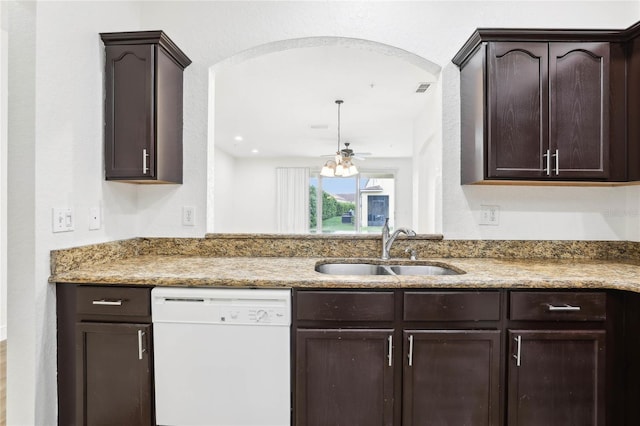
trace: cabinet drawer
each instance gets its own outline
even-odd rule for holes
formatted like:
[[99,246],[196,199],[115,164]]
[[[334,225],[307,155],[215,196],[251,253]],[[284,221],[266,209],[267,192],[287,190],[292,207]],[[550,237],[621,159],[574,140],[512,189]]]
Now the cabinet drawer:
[[333,321],[394,321],[394,295],[393,291],[373,292],[339,291],[302,291],[297,293],[297,300],[296,315],[298,320]]
[[599,292],[510,292],[510,320],[549,321],[604,321],[606,317],[606,294]]
[[150,288],[138,288],[95,286],[78,286],[76,297],[76,315],[87,315],[103,317],[126,316],[146,317],[150,316]]
[[404,321],[498,321],[500,317],[500,292],[434,292],[404,292]]

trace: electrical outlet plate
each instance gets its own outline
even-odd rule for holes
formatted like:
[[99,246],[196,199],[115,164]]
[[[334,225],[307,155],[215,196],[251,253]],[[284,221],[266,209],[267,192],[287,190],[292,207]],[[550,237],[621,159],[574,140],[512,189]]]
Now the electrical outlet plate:
[[74,220],[73,209],[69,208],[52,208],[52,232],[56,233],[61,232],[67,232],[74,231]]
[[191,206],[183,206],[182,216],[182,220],[183,226],[195,226],[195,207]]
[[99,230],[101,227],[101,214],[100,207],[91,207],[89,210],[89,230]]
[[486,225],[499,226],[499,217],[500,207],[497,205],[481,205],[480,214],[480,225]]

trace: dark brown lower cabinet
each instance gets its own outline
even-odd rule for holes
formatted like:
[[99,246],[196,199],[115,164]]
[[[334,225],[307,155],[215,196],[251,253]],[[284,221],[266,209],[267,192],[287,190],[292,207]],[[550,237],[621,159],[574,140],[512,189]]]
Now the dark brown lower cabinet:
[[152,408],[152,378],[151,359],[148,349],[151,324],[89,323],[76,323],[76,378],[77,382],[76,417],[82,425],[151,425],[153,421]]
[[404,330],[403,337],[407,359],[403,364],[402,426],[422,425],[443,426],[453,425],[462,426],[494,426],[500,424],[500,330]]
[[57,302],[58,408],[58,426],[151,426],[155,424],[153,386],[153,361],[150,287],[130,287],[111,285],[107,286],[89,285],[57,284],[56,291]]
[[605,330],[509,330],[511,357],[508,366],[508,426],[565,426],[569,425],[592,426],[605,426]]
[[296,426],[325,426],[329,425],[362,426],[393,426],[394,400],[393,329],[298,329],[296,333],[296,350],[297,354],[296,379],[297,392],[296,407]]
[[294,292],[295,368],[295,426],[423,426],[498,426],[503,425],[500,382],[501,374],[502,335],[497,322],[500,317],[500,293],[495,291],[368,291],[346,290],[317,292],[301,290]]

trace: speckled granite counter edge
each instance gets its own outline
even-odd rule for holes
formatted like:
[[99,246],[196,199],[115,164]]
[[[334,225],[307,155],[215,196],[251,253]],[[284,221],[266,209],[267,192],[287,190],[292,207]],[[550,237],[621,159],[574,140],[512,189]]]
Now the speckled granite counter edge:
[[[273,234],[265,233],[261,234],[241,233],[207,233],[204,238],[211,239],[245,239],[258,240],[263,239],[278,240],[285,239],[308,240],[351,240],[355,239],[362,240],[380,240],[380,234],[360,234],[356,235],[350,234]],[[419,234],[414,237],[415,240],[443,240],[443,234]]]
[[75,269],[87,264],[102,264],[135,256],[140,254],[141,248],[144,244],[144,240],[139,238],[101,243],[59,250],[52,250],[50,254],[50,269],[52,274],[64,272]]
[[[51,274],[55,275],[75,269],[87,264],[98,265],[139,255],[193,256],[216,257],[314,257],[318,258],[347,257],[378,257],[380,253],[380,236],[342,236],[248,234],[207,234],[206,238],[137,238],[51,251]],[[564,241],[542,240],[445,240],[436,235],[421,235],[416,238],[399,238],[391,251],[392,257],[401,258],[408,257],[404,250],[410,248],[416,250],[419,258],[483,258],[524,259],[579,259],[612,260],[640,259],[640,243],[625,241]]]

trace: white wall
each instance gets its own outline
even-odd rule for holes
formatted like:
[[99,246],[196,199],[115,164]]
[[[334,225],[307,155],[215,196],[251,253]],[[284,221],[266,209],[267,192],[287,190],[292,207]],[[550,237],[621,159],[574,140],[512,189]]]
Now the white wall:
[[[8,424],[54,424],[56,419],[55,288],[47,283],[49,273],[49,251],[53,249],[138,236],[137,187],[103,182],[103,84],[104,54],[98,31],[139,29],[139,5],[121,2],[61,3],[3,2],[3,15],[8,15],[9,51],[9,93],[8,246],[8,367],[7,412]],[[75,214],[75,232],[52,234],[52,210],[54,206],[74,208]],[[88,207],[102,205],[105,225],[98,231],[88,231]]]
[[621,218],[626,221],[626,239],[633,241],[640,241],[640,186],[631,186],[624,189],[624,192],[627,199],[623,210],[611,210],[608,216],[613,217]]
[[[184,72],[183,181],[183,185],[163,185],[137,186],[137,203],[136,216],[138,220],[137,235],[150,237],[171,235],[176,236],[201,237],[205,234],[207,199],[207,131],[208,111],[207,113],[209,67],[198,60],[187,47],[183,49],[193,62]],[[195,206],[195,226],[182,226],[182,210],[183,206]],[[143,25],[137,29],[167,29],[154,24]],[[180,38],[167,31],[170,37],[178,46],[183,47]],[[142,5],[156,4],[153,2],[146,2]]]
[[413,222],[417,233],[442,233],[442,205],[441,196],[442,190],[441,186],[442,162],[442,134],[441,130],[442,102],[441,79],[431,85],[426,93],[424,109],[419,116],[415,118],[413,125],[413,150],[414,154],[413,161]]
[[[142,23],[147,27],[163,28],[194,61],[195,66],[212,66],[247,49],[278,41],[317,36],[353,37],[378,42],[406,50],[451,69],[441,79],[440,90],[443,108],[441,117],[442,139],[436,133],[427,146],[425,156],[442,151],[442,231],[447,238],[514,238],[625,239],[625,219],[603,218],[594,197],[605,197],[614,209],[627,204],[625,192],[610,188],[589,190],[552,189],[550,198],[528,196],[530,189],[512,188],[486,188],[478,195],[474,189],[467,190],[459,186],[459,101],[457,69],[449,62],[476,27],[508,27],[625,28],[639,19],[638,2],[553,2],[553,15],[539,2],[507,2],[239,2],[231,3],[203,2],[185,4],[177,2],[145,3]],[[189,102],[198,104],[196,109],[203,121],[192,123],[199,128],[206,128],[206,116],[198,110],[206,103],[208,74],[198,72],[188,77],[201,90],[189,92]],[[503,207],[501,225],[490,229],[477,224],[477,210],[487,199]],[[171,216],[175,207],[171,202],[153,203],[140,202],[141,215]],[[184,191],[206,203],[206,178]],[[531,224],[531,217],[519,211],[532,208],[548,217],[549,226]],[[431,215],[420,211],[419,223],[428,223],[427,227],[440,228],[438,213]],[[439,198],[440,185],[435,182],[426,197]],[[199,139],[191,142],[200,150],[206,149],[206,141]],[[564,202],[564,207],[558,208],[556,202]],[[510,204],[514,200],[520,200],[516,206]],[[201,158],[192,158],[197,164]],[[568,209],[576,209],[574,215]]]
[[[612,187],[568,187],[460,185],[460,119],[459,96],[459,71],[452,63],[442,71],[443,89],[443,119],[443,229],[445,237],[451,239],[545,239],[576,240],[627,240],[627,218],[621,213],[627,210],[629,189]],[[479,225],[481,205],[497,205],[500,209],[498,226]]]
[[[0,341],[6,340],[7,328],[7,244],[7,160],[8,155],[7,146],[7,123],[8,81],[8,33],[4,28],[0,30]],[[0,7],[0,22],[2,17]]]
[[32,4],[12,4],[11,17],[7,28],[11,42],[8,54],[9,72],[8,151],[9,158],[7,176],[9,187],[7,196],[8,214],[8,244],[7,261],[10,266],[7,271],[8,293],[8,339],[13,339],[7,354],[7,424],[35,424],[36,376],[40,375],[39,380],[51,379],[36,369],[36,333],[35,260],[34,256],[35,242],[34,223],[35,219],[35,171],[33,163],[35,158],[35,142],[34,138],[35,116],[35,9]]
[[[214,196],[216,206],[214,215],[215,219],[215,228],[212,232],[251,233],[277,233],[276,204],[277,188],[276,167],[309,167],[311,171],[318,171],[324,159],[294,158],[277,159],[269,158],[234,158],[218,149],[216,153],[215,166],[221,169],[215,172],[216,181],[220,173],[221,181],[217,181]],[[366,159],[368,160],[356,163],[361,172],[390,170],[396,173],[395,218],[395,226],[411,226],[412,199],[411,182],[412,176],[411,161],[407,159]]]
[[241,227],[234,223],[235,212],[236,210],[234,206],[236,197],[235,180],[236,171],[235,158],[229,155],[224,151],[220,149],[215,149],[215,157],[213,169],[214,178],[212,184],[215,186],[211,196],[214,201],[213,205],[217,207],[213,213],[214,232],[240,232]]
[[[207,110],[209,67],[246,49],[276,41],[303,37],[330,36],[363,38],[403,49],[445,66],[476,27],[560,27],[623,28],[640,18],[638,2],[553,2],[553,14],[536,2],[243,2],[2,2],[2,19],[9,34],[8,197],[8,416],[9,424],[54,424],[56,416],[55,363],[55,308],[53,287],[47,283],[50,249],[138,236],[169,235],[203,235],[208,180],[212,171],[207,170]],[[180,186],[140,187],[103,181],[102,169],[103,49],[97,32],[163,28],[194,62],[185,71],[184,142],[184,184]],[[639,197],[636,189],[587,189],[583,191],[506,188],[461,188],[457,177],[455,148],[459,145],[459,96],[454,86],[457,74],[449,71],[442,79],[443,190],[444,210],[443,229],[446,237],[471,238],[479,236],[517,238],[521,236],[540,238],[625,238],[628,227],[633,238],[639,237],[634,218],[602,217],[599,206],[636,209]],[[503,206],[504,225],[491,233],[474,224],[475,207],[485,199]],[[51,234],[51,207],[72,206],[76,214],[76,232]],[[105,224],[100,231],[87,231],[87,208],[102,204]],[[529,223],[534,219],[520,210],[535,207],[549,224],[565,223],[570,228],[549,232],[546,227]],[[182,227],[179,215],[183,204],[196,206],[197,227]],[[525,235],[519,228],[532,225]],[[580,228],[572,225],[582,219]]]

